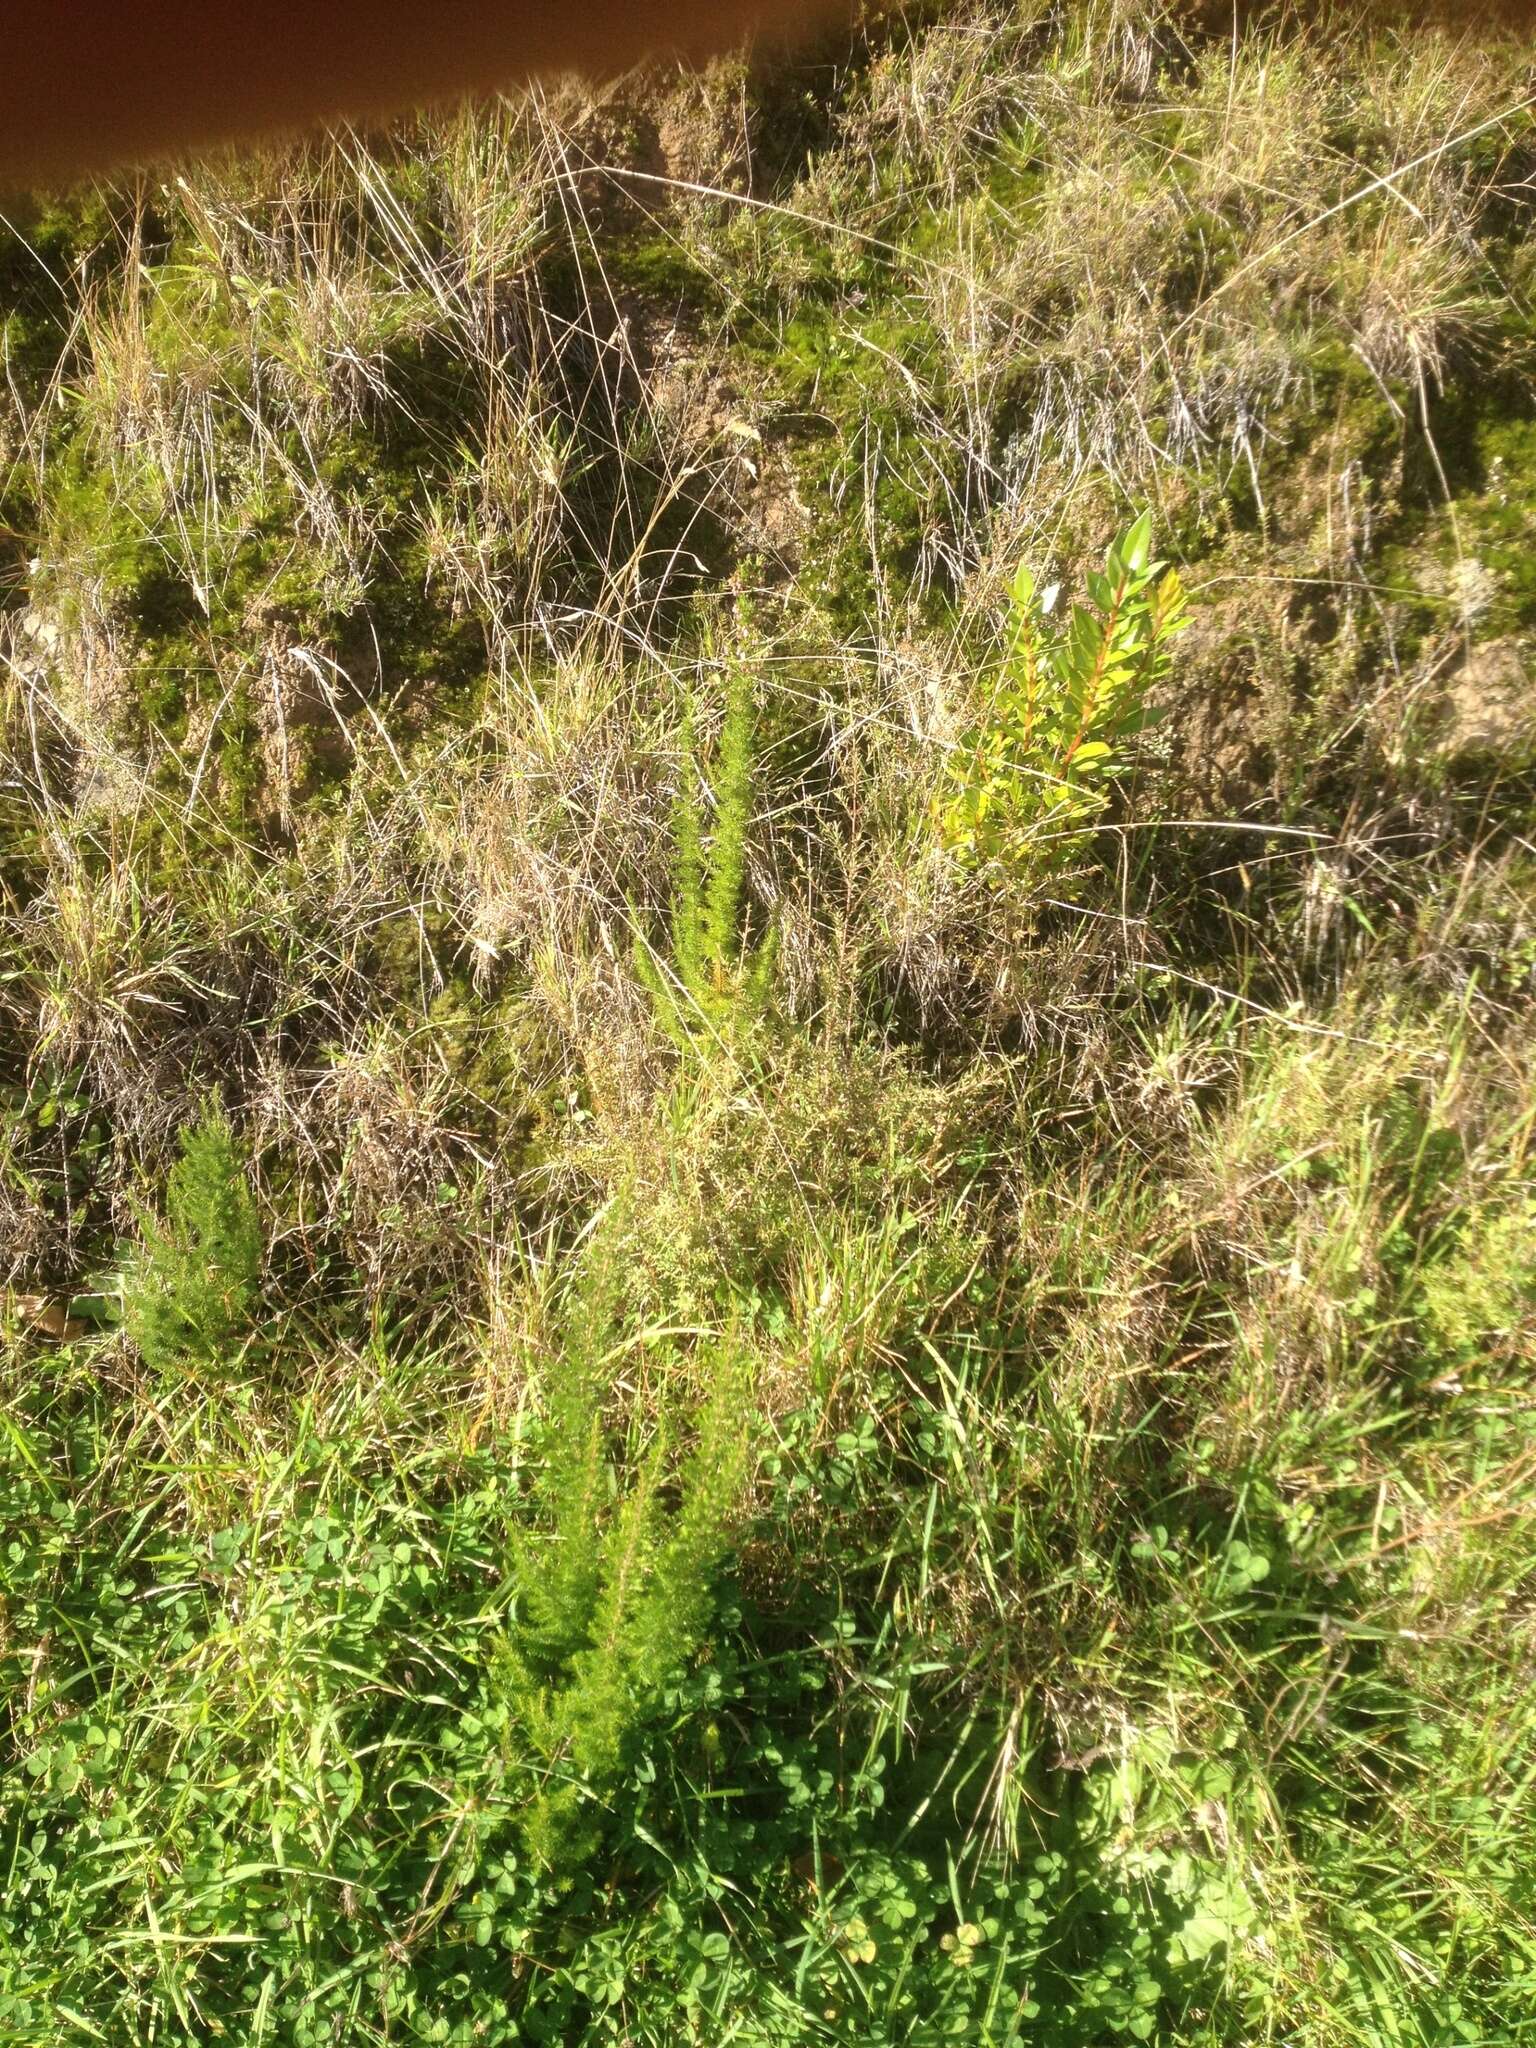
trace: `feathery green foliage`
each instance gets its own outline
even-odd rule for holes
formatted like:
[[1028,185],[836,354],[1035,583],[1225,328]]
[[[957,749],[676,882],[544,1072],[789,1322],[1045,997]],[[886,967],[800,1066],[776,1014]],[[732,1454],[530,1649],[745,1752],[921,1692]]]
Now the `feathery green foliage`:
[[181,1133],[180,1156],[168,1174],[163,1221],[147,1210],[142,1215],[142,1244],[130,1259],[123,1278],[124,1322],[129,1335],[150,1368],[166,1373],[225,1364],[251,1330],[264,1250],[261,1222],[245,1175],[245,1163],[226,1117],[212,1107]]
[[[541,1784],[525,1823],[528,1848],[540,1867],[566,1879],[602,1842],[604,1803],[616,1788],[669,1678],[686,1666],[703,1638],[714,1607],[714,1582],[748,1475],[752,1388],[741,1353],[723,1336],[695,1364],[706,1390],[690,1425],[693,1445],[679,1461],[673,1452],[680,1421],[666,1405],[646,1422],[652,1441],[633,1459],[622,1459],[613,1440],[614,1367],[624,1350],[605,1305],[610,1289],[590,1284],[578,1289],[549,1364],[544,1458],[537,1470],[531,1529],[519,1539],[515,1561],[520,1611],[503,1653],[502,1674],[511,1722],[529,1741]],[[651,1363],[675,1370],[681,1361],[663,1355]]]
[[634,959],[669,1036],[684,1049],[696,1050],[723,1036],[746,1037],[762,1016],[769,996],[776,942],[772,927],[754,942],[743,930],[747,842],[752,819],[755,717],[752,672],[740,659],[727,666],[724,719],[707,775],[700,759],[694,705],[690,702],[683,724],[681,778],[675,810],[670,962],[658,959],[639,934]]

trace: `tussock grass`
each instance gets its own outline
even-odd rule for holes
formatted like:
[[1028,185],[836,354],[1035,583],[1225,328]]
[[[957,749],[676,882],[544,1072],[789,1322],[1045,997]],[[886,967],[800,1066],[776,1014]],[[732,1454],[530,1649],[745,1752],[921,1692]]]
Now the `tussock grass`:
[[[1030,4],[888,15],[821,51],[524,100],[41,200],[0,245],[0,1667],[0,2034],[19,2041],[932,2043],[1443,2048],[1536,2040],[1532,1066],[1532,48],[1516,31],[1228,17],[1131,0]],[[1192,624],[1130,694],[1091,806],[992,859],[942,826],[978,734],[993,734],[1000,814],[1030,818],[1028,741],[1000,690],[1019,570],[1074,592],[1141,508],[1191,594]]]

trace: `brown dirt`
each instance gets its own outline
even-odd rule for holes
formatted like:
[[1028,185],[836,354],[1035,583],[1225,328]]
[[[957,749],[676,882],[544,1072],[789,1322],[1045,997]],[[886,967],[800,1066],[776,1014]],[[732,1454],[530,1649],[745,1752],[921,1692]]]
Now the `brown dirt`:
[[1507,759],[1525,755],[1536,742],[1536,669],[1529,650],[1517,639],[1506,636],[1473,649],[1450,680],[1446,695],[1446,720],[1438,748],[1448,758],[1474,757]]

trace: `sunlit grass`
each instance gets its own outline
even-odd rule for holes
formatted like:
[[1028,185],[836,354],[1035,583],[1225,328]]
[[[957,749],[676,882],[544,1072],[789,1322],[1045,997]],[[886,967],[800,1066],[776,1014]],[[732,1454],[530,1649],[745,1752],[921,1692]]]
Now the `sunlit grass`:
[[[802,58],[530,99],[43,202],[0,248],[0,931],[0,2036],[20,2042],[927,2044],[1500,2048],[1536,2039],[1532,1051],[1530,48],[1510,37],[1229,25],[1112,4],[952,10]],[[1075,592],[1141,507],[1191,592],[1192,624],[1115,708],[1113,761],[1052,839],[1022,783],[1061,766],[1000,696],[1016,575]],[[943,829],[981,734],[1005,847]]]

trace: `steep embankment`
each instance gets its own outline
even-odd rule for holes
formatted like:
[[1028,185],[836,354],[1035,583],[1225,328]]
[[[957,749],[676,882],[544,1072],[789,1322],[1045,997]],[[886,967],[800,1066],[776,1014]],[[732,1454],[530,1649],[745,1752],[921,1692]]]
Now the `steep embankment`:
[[[1536,546],[1532,48],[1509,36],[1199,24],[1133,0],[925,11],[775,70],[726,63],[48,200],[1,247],[0,1284],[8,1284],[0,1470],[0,2033],[20,2041],[975,2043],[1514,2043],[1536,2039],[1531,1379]],[[1132,529],[1142,507],[1190,597],[1185,631]]]

